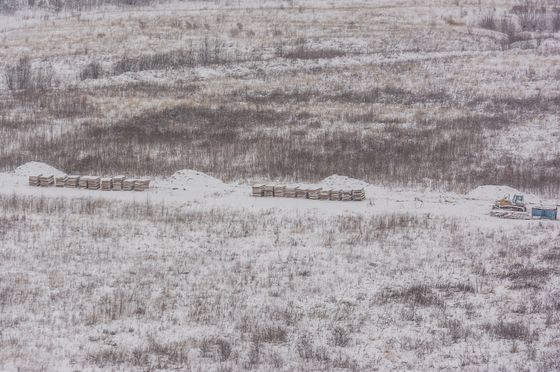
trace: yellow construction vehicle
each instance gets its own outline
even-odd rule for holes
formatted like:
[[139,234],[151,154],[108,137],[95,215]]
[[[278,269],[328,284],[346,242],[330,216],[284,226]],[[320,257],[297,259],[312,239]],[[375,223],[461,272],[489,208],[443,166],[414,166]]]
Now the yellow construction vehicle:
[[517,195],[517,194],[512,197],[507,196],[500,199],[496,200],[493,206],[493,209],[521,212],[527,212],[527,207],[524,201],[523,195]]

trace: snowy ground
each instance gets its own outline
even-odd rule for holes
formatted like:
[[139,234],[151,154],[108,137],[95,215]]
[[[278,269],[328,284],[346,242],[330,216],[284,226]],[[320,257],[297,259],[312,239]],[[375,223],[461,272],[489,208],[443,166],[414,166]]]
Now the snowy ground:
[[[560,32],[549,30],[508,34],[480,27],[480,20],[489,14],[519,22],[512,8],[519,1],[315,0],[221,0],[213,1],[164,1],[148,6],[104,6],[56,11],[35,8],[0,15],[0,371],[242,371],[560,371],[560,221],[499,219],[488,215],[493,200],[522,191],[531,204],[559,205],[560,179]],[[28,175],[60,172],[82,174],[148,176],[153,186],[145,193],[30,187]],[[311,183],[333,188],[364,187],[367,196],[362,203],[250,197],[250,183]],[[30,77],[20,88],[9,87],[9,78]],[[78,5],[86,0],[54,2]]]
[[[0,370],[174,369],[201,370],[406,370],[553,370],[558,368],[560,309],[559,296],[560,223],[556,221],[521,221],[500,219],[488,216],[491,199],[516,190],[503,186],[484,186],[466,195],[391,189],[367,185],[365,202],[340,202],[250,197],[249,185],[227,184],[197,171],[183,170],[169,178],[155,180],[153,188],[144,193],[28,187],[25,172],[56,172],[51,166],[33,162],[0,176],[1,229],[0,262]],[[330,187],[364,186],[364,182],[334,175],[323,182]]]
[[154,203],[189,208],[196,206],[209,209],[217,207],[255,211],[270,210],[312,212],[327,215],[356,214],[364,216],[403,213],[414,215],[440,216],[470,218],[479,222],[501,226],[511,225],[513,221],[505,221],[489,216],[488,212],[494,201],[505,196],[524,193],[526,202],[533,205],[560,205],[560,200],[543,199],[531,194],[527,194],[508,186],[481,186],[464,195],[446,192],[422,191],[377,186],[345,176],[333,175],[314,185],[335,190],[364,188],[367,200],[360,202],[325,201],[284,198],[255,198],[251,196],[251,186],[244,184],[229,184],[201,172],[190,170],[182,170],[167,178],[153,179],[150,190],[143,192],[125,192],[28,186],[28,175],[45,174],[60,175],[64,172],[43,163],[31,162],[16,168],[14,173],[3,173],[0,179],[0,193],[8,195],[43,196],[49,198],[65,197],[70,198],[98,198],[138,203],[148,201]]

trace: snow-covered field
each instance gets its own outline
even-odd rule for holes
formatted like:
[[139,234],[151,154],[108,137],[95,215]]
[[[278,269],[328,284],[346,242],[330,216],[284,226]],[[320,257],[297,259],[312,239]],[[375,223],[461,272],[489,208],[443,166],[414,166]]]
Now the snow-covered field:
[[154,186],[147,192],[94,191],[28,186],[26,173],[56,173],[56,169],[38,162],[19,166],[14,173],[0,173],[1,230],[0,262],[0,370],[176,369],[201,370],[458,370],[529,370],[550,371],[559,368],[560,306],[560,221],[509,221],[488,216],[492,199],[517,190],[502,186],[483,186],[464,195],[404,189],[389,189],[342,176],[330,176],[320,184],[329,187],[365,187],[367,198],[363,203],[250,197],[250,185],[226,183],[200,172],[185,169],[172,176],[154,180]]
[[[560,205],[560,14],[556,0],[541,3],[548,11],[524,14],[517,0],[482,1],[414,0],[248,0],[176,1],[110,0],[48,0],[28,3],[0,0],[0,371],[241,371],[433,371],[560,371],[560,221],[499,219],[488,214],[494,200],[521,192],[531,205]],[[143,193],[28,186],[28,176],[40,173],[151,177],[151,188]],[[366,201],[352,202],[251,197],[251,183],[311,184],[328,188],[365,188]]]

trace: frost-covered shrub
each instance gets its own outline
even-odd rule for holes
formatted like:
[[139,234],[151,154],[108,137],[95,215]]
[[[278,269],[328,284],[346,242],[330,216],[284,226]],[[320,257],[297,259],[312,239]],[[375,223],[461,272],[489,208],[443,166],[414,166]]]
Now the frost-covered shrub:
[[489,323],[484,325],[483,328],[496,337],[504,339],[513,340],[523,340],[528,341],[538,339],[538,333],[531,332],[528,326],[522,322],[508,321],[501,320],[496,323]]
[[88,64],[80,71],[80,78],[81,80],[92,79],[97,79],[103,76],[103,69],[101,65],[97,62],[92,62]]
[[54,82],[54,74],[52,68],[48,66],[33,68],[29,56],[20,57],[16,64],[7,67],[5,74],[5,79],[8,89],[14,91],[20,90],[27,91],[32,91],[45,90],[51,88]]
[[409,287],[400,289],[387,288],[380,294],[380,301],[384,303],[392,301],[404,303],[415,306],[432,306],[441,307],[445,304],[442,299],[430,286],[422,284],[417,284]]
[[554,11],[552,16],[551,19],[551,24],[552,30],[553,32],[557,32],[560,31],[560,10],[555,10],[557,11]]
[[20,58],[18,62],[14,65],[7,68],[5,75],[6,82],[8,89],[13,90],[17,90],[28,89],[32,87],[32,75],[31,62],[29,57],[25,56]]
[[479,27],[491,30],[497,30],[497,21],[495,16],[493,12],[489,12],[481,16],[477,23]]
[[516,15],[520,26],[523,31],[543,31],[547,29],[547,10],[543,3],[539,1],[526,0],[523,4],[514,6],[511,10],[512,13]]

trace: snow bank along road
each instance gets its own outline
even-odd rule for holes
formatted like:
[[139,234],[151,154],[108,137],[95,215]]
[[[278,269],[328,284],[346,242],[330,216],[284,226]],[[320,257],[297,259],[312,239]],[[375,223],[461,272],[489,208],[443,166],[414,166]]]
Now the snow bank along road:
[[[50,187],[34,187],[28,185],[28,174],[58,174],[62,172],[43,163],[32,162],[22,165],[12,173],[0,173],[0,193],[52,197],[81,198],[101,198],[111,200],[162,203],[182,208],[215,208],[219,207],[236,209],[271,210],[316,213],[324,215],[355,214],[369,215],[380,214],[404,214],[457,217],[467,218],[476,224],[509,225],[521,223],[540,223],[544,221],[522,221],[502,220],[488,215],[492,201],[507,194],[520,193],[509,186],[482,186],[465,195],[446,193],[391,189],[375,186],[348,177],[333,175],[322,181],[319,185],[331,188],[365,188],[367,200],[360,202],[347,202],[281,198],[252,198],[250,185],[228,184],[203,173],[191,170],[182,170],[165,179],[155,179],[152,188],[142,193],[119,191],[86,190]],[[535,195],[525,195],[529,202],[537,203],[541,201]],[[547,204],[557,204],[559,201],[548,201]]]

